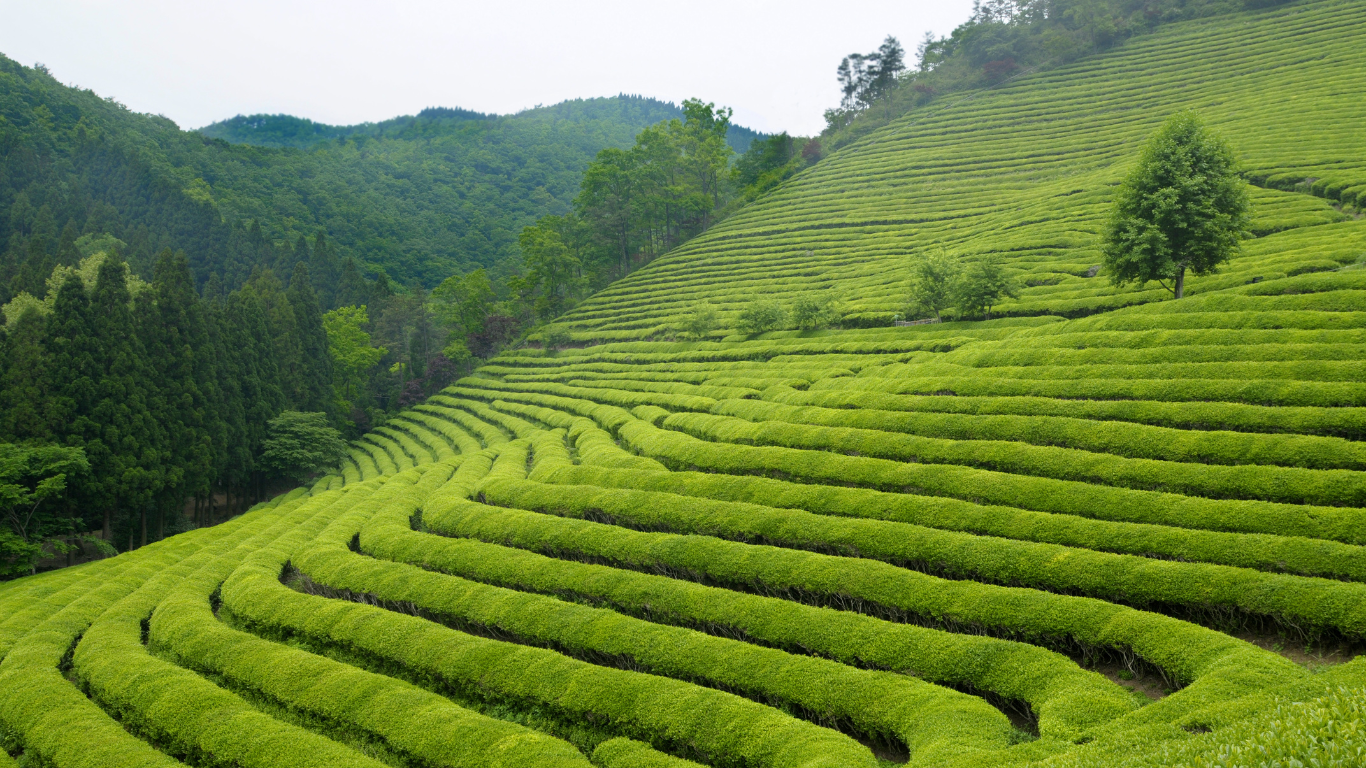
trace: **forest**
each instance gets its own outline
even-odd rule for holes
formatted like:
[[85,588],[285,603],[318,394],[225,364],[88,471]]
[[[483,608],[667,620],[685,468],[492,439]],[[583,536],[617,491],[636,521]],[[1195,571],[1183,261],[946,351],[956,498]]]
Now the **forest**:
[[[338,137],[305,148],[229,143],[243,139],[242,124],[258,124],[264,132],[295,119],[276,116],[228,120],[198,132],[184,131],[165,118],[132,113],[114,101],[61,84],[50,73],[0,57],[0,209],[9,213],[0,217],[0,300],[8,300],[14,275],[31,259],[33,227],[50,220],[59,233],[71,222],[78,234],[107,232],[128,243],[126,257],[137,274],[147,277],[162,248],[186,251],[198,286],[216,272],[227,287],[241,286],[255,266],[266,267],[252,233],[258,226],[264,239],[279,245],[324,231],[343,257],[350,256],[367,277],[383,272],[397,284],[432,287],[449,275],[484,268],[501,278],[518,271],[517,237],[521,229],[543,215],[568,211],[584,169],[601,148],[629,146],[639,129],[683,114],[674,104],[636,96],[573,100],[512,115],[470,120],[463,110],[435,108],[377,124],[335,129]],[[742,151],[756,134],[737,126],[729,130],[729,141]]]

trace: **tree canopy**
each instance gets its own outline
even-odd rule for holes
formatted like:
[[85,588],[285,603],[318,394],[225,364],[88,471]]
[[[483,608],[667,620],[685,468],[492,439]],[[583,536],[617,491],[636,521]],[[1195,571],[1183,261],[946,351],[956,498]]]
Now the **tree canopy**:
[[1196,113],[1186,110],[1174,115],[1148,140],[1136,164],[1117,191],[1112,211],[1104,232],[1103,251],[1108,276],[1114,285],[1157,281],[1179,298],[1183,297],[1185,271],[1206,276],[1237,253],[1240,241],[1249,235],[1250,201],[1246,183],[1237,175],[1237,160],[1229,144],[1205,127]]
[[270,421],[261,459],[264,467],[271,472],[303,482],[318,472],[336,467],[346,454],[346,446],[338,431],[329,424],[326,414],[314,412],[284,411]]
[[69,476],[89,471],[89,465],[81,448],[49,445],[28,446],[0,442],[0,511],[4,516],[4,525],[0,525],[0,578],[31,573],[34,561],[43,553],[44,542],[53,537],[73,532],[73,520],[44,507],[45,503],[61,497],[67,489]]

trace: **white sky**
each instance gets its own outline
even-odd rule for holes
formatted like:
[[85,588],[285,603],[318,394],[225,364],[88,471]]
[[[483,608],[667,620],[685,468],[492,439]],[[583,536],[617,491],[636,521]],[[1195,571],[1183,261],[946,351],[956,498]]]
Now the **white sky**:
[[189,129],[239,114],[287,113],[335,125],[377,121],[438,105],[504,113],[572,98],[634,93],[676,102],[694,96],[735,108],[735,122],[762,131],[812,135],[823,127],[822,111],[838,102],[835,68],[844,54],[873,51],[888,33],[897,36],[908,51],[908,65],[925,30],[943,36],[971,14],[972,0],[822,0],[693,0],[685,2],[594,0],[438,2],[431,0],[372,1],[236,0],[209,3],[199,0],[0,0],[0,52],[25,65],[44,63],[60,81],[112,97],[136,111],[163,114]]

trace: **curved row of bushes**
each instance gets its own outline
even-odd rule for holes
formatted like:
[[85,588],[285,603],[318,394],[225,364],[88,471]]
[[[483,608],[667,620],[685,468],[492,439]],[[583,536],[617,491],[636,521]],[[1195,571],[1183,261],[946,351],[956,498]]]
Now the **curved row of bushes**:
[[562,465],[543,468],[539,462],[531,478],[544,483],[644,490],[802,510],[823,515],[891,521],[975,535],[1062,545],[1073,548],[1186,562],[1212,563],[1267,572],[1366,581],[1366,548],[1337,542],[1289,536],[1230,533],[1136,523],[1117,522],[997,506],[982,505],[956,499],[908,495],[861,488],[795,483],[771,478],[692,472],[626,472],[604,467]]
[[[360,544],[364,552],[490,583],[547,594],[584,596],[615,609],[655,621],[712,629],[712,634],[739,634],[744,639],[877,669],[885,669],[1028,702],[1038,718],[1040,731],[1046,737],[1068,740],[1079,738],[1088,728],[1133,710],[1134,701],[1111,683],[1052,652],[1024,644],[890,623],[871,617],[701,585],[667,577],[562,560],[469,539],[431,541],[429,537],[403,530],[401,525],[389,530],[363,530]],[[422,526],[439,533],[455,533],[465,515],[500,514],[485,506],[457,497],[423,507]],[[987,733],[999,730],[994,723],[988,723]]]
[[765,544],[879,560],[957,579],[1030,587],[1066,594],[1078,594],[1141,607],[1157,606],[1169,610],[1208,611],[1267,618],[1292,631],[1340,633],[1353,638],[1366,638],[1366,584],[1274,574],[1226,566],[1153,559],[931,529],[901,523],[831,517],[740,502],[714,501],[657,492],[505,481],[484,484],[482,492],[492,504],[584,519],[602,516],[634,529],[714,536],[733,541]]
[[1141,424],[1193,432],[1222,430],[1244,433],[1294,434],[1301,436],[1328,436],[1359,440],[1366,438],[1366,408],[1274,407],[1228,403],[1170,402],[1135,400],[1073,400],[1034,396],[967,396],[949,397],[932,394],[887,394],[866,390],[841,391],[830,389],[803,392],[780,384],[764,389],[764,398],[790,405],[806,405],[830,408],[965,414],[1052,417]]
[[[662,426],[711,441],[730,444],[779,446],[927,464],[973,467],[1005,473],[1218,499],[1247,499],[1324,506],[1366,506],[1366,473],[1341,469],[1307,469],[1284,466],[1204,464],[1117,456],[1110,454],[987,438],[967,440],[924,437],[857,427],[811,425],[800,418],[767,420],[766,416],[791,416],[797,408],[758,401],[725,401],[713,413],[676,413],[665,419]],[[828,420],[837,423],[850,415],[836,410]]]
[[773,388],[765,392],[762,400],[773,405],[736,405],[729,401],[720,401],[712,413],[737,416],[752,421],[780,421],[813,425],[851,427],[954,440],[1003,440],[1034,445],[1064,447],[1131,458],[1223,465],[1253,464],[1314,469],[1366,469],[1366,445],[1341,439],[1292,434],[1262,434],[1209,430],[1193,430],[1059,416],[1027,415],[982,415],[891,410],[881,410],[874,407],[832,408],[806,404],[809,394],[786,388]]
[[[151,646],[174,657],[185,666],[221,677],[235,686],[257,692],[292,709],[323,720],[340,729],[367,734],[408,759],[429,766],[487,767],[554,766],[588,768],[588,761],[569,744],[518,725],[475,713],[414,685],[233,629],[219,622],[210,606],[210,595],[232,571],[253,568],[264,574],[279,573],[293,551],[306,544],[330,519],[313,519],[263,547],[233,551],[221,557],[216,569],[203,569],[176,587],[156,609],[148,626]],[[363,506],[375,510],[444,482],[453,467],[438,463],[418,479],[406,472],[347,492],[342,501],[349,512]]]
[[[487,585],[489,580],[429,577],[430,586],[419,591],[410,583],[411,602],[449,617],[506,633],[524,642],[542,644],[579,657],[626,660],[651,673],[699,683],[807,712],[819,722],[849,727],[873,737],[906,743],[917,762],[931,759],[938,749],[960,750],[969,745],[1005,747],[1010,728],[1005,717],[981,701],[903,676],[861,670],[818,658],[793,654],[682,628],[652,623],[608,610],[569,603],[548,597]],[[390,560],[439,568],[454,542],[411,531],[405,509],[390,505],[365,524],[360,533],[360,551]],[[439,515],[449,504],[425,504],[422,516]],[[525,452],[511,454],[525,466]]]
[[[283,588],[276,580],[244,577],[228,579],[222,590],[224,603],[238,616],[262,626],[347,645],[464,690],[513,701],[532,702],[570,716],[608,723],[625,735],[707,757],[713,765],[801,766],[874,765],[870,752],[847,737],[809,724],[733,695],[667,679],[588,664],[545,649],[480,638],[414,617],[366,605],[303,595]],[[404,565],[373,560],[349,552],[347,544],[371,513],[365,509],[339,516],[294,558],[294,564],[318,583],[383,600],[411,604],[436,600],[451,579]],[[416,511],[420,498],[389,501]]]

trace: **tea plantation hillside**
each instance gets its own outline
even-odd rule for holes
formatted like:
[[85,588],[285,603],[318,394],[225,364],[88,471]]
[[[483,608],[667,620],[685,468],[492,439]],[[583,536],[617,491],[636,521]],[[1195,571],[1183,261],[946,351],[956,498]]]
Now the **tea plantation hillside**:
[[[927,107],[821,162],[720,226],[579,306],[554,329],[575,347],[514,350],[362,438],[338,471],[219,526],[192,531],[118,557],[0,584],[0,737],[18,764],[49,766],[529,766],[817,768],[890,766],[1358,766],[1366,757],[1366,487],[1366,109],[1366,5],[1323,0],[1179,24],[1088,60]],[[1195,106],[1241,153],[1255,187],[1254,239],[1215,276],[1187,279],[1188,297],[1171,301],[1162,289],[1116,290],[1092,270],[1107,202],[1144,138],[1174,110]],[[997,253],[1026,288],[992,320],[890,327],[904,306],[909,255],[940,247],[968,261]],[[841,300],[845,329],[741,336],[728,329],[749,302],[829,294]],[[670,341],[671,329],[702,300],[714,304],[727,330],[704,342]]]

